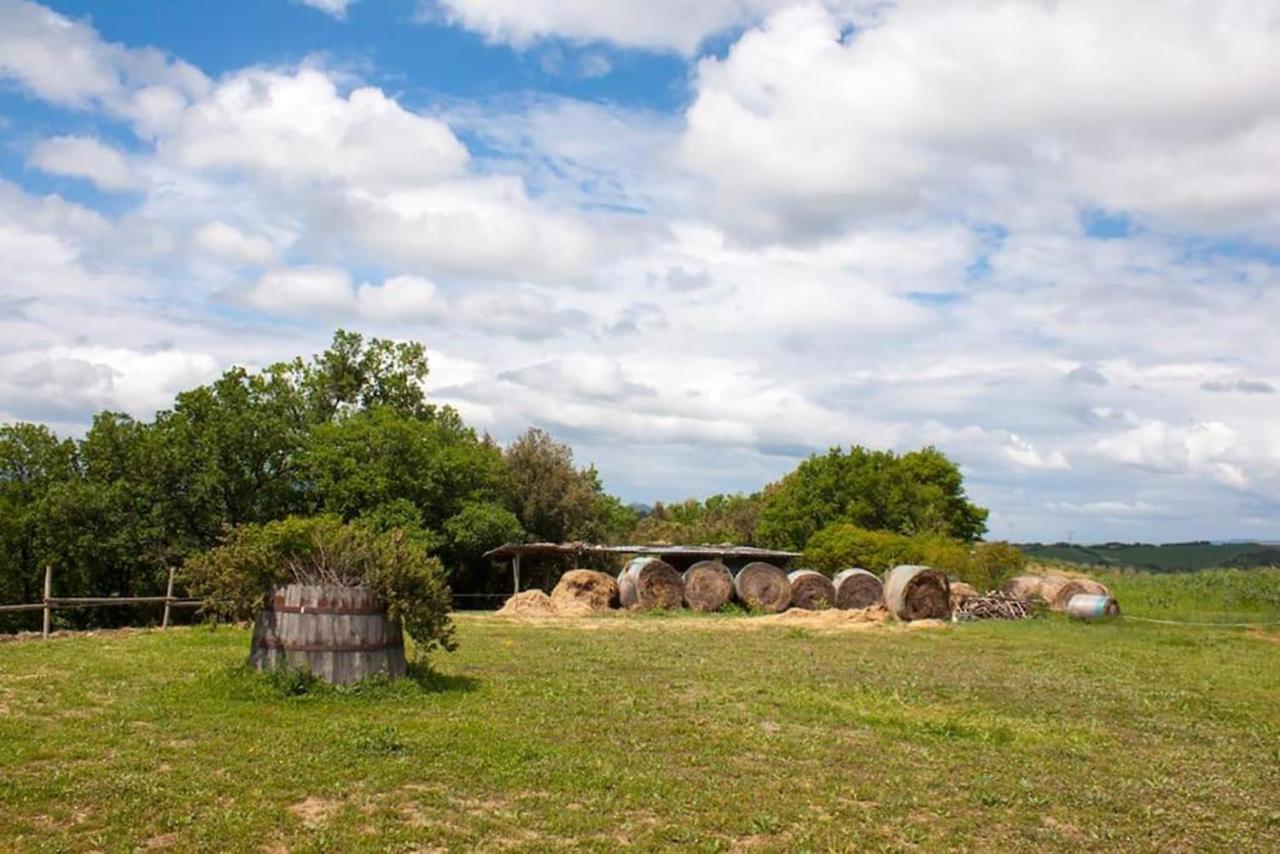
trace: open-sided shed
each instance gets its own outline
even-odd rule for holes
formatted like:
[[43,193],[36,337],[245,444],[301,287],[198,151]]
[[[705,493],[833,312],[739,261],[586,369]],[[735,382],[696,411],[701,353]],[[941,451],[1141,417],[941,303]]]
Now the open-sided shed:
[[730,544],[677,545],[669,544],[603,545],[580,542],[559,543],[542,542],[538,543],[509,543],[486,552],[484,557],[496,561],[511,560],[514,592],[519,592],[521,557],[577,556],[589,554],[609,554],[639,556],[649,555],[658,557],[679,569],[683,569],[700,560],[719,559],[734,569],[752,561],[766,561],[785,569],[800,553]]

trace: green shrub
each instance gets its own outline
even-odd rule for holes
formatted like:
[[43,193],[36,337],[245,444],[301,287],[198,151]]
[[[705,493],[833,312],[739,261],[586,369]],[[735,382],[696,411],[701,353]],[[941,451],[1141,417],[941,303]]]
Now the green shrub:
[[868,530],[849,523],[838,523],[825,528],[810,538],[804,553],[805,565],[831,575],[842,569],[855,566],[882,573],[900,564],[921,564],[945,571],[952,579],[966,582],[983,591],[999,587],[1005,579],[1026,567],[1027,557],[1007,543],[981,543],[974,545],[939,535],[908,536],[885,531]]
[[189,560],[183,572],[193,594],[205,600],[203,611],[237,619],[250,619],[262,608],[272,586],[290,583],[364,586],[373,590],[387,605],[389,615],[400,621],[422,655],[438,647],[453,650],[453,625],[449,618],[450,594],[440,562],[428,554],[423,543],[396,529],[380,533],[358,523],[345,524],[335,515],[295,517],[259,525],[246,525],[230,530],[221,545]]

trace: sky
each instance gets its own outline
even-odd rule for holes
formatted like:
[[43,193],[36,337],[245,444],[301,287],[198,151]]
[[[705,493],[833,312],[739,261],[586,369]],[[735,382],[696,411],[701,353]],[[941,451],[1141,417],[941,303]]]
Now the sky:
[[571,444],[623,500],[649,502],[757,489],[832,445],[941,449],[962,467],[970,496],[991,509],[990,536],[1018,541],[1277,539],[1280,528],[1280,5],[1270,0],[700,0],[235,0],[207,3],[0,1],[0,421],[35,420],[74,436],[103,408],[145,417],[236,363],[253,367],[322,350],[337,327],[428,345],[431,395],[504,442],[536,424]]

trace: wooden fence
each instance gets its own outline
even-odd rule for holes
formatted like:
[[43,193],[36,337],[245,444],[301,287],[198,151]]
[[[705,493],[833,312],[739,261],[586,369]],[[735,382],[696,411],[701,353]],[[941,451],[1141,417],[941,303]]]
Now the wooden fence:
[[169,568],[166,595],[146,597],[52,597],[52,566],[47,564],[45,571],[43,600],[39,603],[0,605],[0,613],[43,610],[42,636],[48,639],[51,629],[51,613],[55,610],[141,604],[164,604],[161,629],[168,628],[172,608],[200,607],[202,600],[174,597],[174,568]]

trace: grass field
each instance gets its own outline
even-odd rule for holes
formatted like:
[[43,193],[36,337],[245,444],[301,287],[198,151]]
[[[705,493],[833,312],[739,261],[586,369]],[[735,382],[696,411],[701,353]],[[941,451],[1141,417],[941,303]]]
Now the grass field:
[[196,628],[0,644],[0,850],[127,850],[136,846],[238,850],[467,849],[694,845],[701,849],[1097,848],[1274,850],[1280,842],[1280,636],[1220,628],[1202,631],[1140,624],[1080,625],[1053,618],[1018,624],[964,625],[939,629],[821,632],[737,617],[627,618],[528,624],[488,616],[462,616],[459,652],[437,659],[438,674],[353,691],[300,694],[239,669],[249,642],[245,630]]
[[1280,622],[1280,569],[1260,569],[1208,569],[1195,572],[1175,573],[1114,570],[1094,573],[1095,577],[1107,585],[1128,615],[1198,622]]
[[1193,542],[1195,543],[1078,545],[1060,544],[1025,544],[1019,547],[1035,561],[1048,560],[1099,567],[1138,567],[1155,571],[1183,571],[1225,566],[1249,567],[1274,566],[1280,563],[1280,548],[1273,544]]

